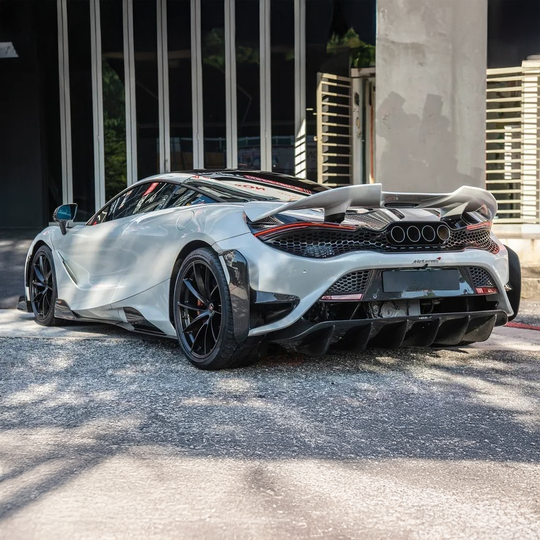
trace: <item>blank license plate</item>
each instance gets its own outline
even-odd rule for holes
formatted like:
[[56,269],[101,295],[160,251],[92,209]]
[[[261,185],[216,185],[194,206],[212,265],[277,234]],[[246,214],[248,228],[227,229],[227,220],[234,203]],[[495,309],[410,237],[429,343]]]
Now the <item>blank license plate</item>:
[[386,271],[382,272],[383,290],[388,293],[397,292],[443,290],[459,290],[459,281],[460,275],[458,269],[442,269],[438,270],[406,270]]

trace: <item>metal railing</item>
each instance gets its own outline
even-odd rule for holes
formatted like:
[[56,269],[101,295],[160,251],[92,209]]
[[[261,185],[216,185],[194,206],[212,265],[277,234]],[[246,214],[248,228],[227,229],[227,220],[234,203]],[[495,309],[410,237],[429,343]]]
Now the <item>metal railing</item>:
[[343,185],[352,183],[351,104],[351,79],[327,73],[318,73],[317,100],[317,158],[318,182],[328,185]]
[[536,61],[524,61],[522,67],[491,69],[487,71],[486,151],[486,188],[496,197],[499,207],[497,223],[540,223],[539,129],[540,125],[539,111],[540,101],[540,63]]

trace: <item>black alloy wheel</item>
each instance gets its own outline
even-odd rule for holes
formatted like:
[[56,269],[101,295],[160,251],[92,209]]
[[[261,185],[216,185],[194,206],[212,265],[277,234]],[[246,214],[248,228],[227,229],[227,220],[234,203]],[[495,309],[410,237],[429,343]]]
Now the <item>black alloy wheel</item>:
[[173,292],[174,322],[180,346],[185,356],[192,364],[201,369],[214,370],[246,366],[255,362],[259,356],[260,339],[248,338],[238,342],[234,334],[234,319],[229,288],[223,267],[216,253],[210,248],[198,248],[189,254],[184,260],[177,275]]
[[180,316],[181,328],[181,339],[185,347],[197,358],[204,360],[215,350],[221,332],[222,312],[222,299],[216,277],[208,264],[202,261],[195,261],[182,273],[179,298],[177,304]]
[[48,247],[43,246],[38,249],[33,258],[31,263],[29,279],[29,288],[30,300],[35,319],[38,324],[46,326],[52,326],[56,325],[58,320],[54,316],[54,307],[57,296],[57,290],[52,253]]

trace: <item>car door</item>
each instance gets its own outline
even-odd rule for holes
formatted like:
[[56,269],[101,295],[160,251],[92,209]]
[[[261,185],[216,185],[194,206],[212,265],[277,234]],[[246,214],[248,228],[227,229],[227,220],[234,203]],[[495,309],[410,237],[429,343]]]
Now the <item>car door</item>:
[[[116,299],[121,300],[128,298],[162,283],[170,277],[175,260],[183,245],[188,239],[176,226],[182,212],[192,215],[189,208],[201,204],[215,204],[216,200],[204,194],[178,184],[163,182],[154,188],[152,193],[143,201],[127,227],[123,230],[120,250],[122,259],[131,261],[130,271],[123,276]],[[178,208],[186,208],[179,212]]]
[[108,305],[114,302],[121,279],[134,261],[127,260],[120,248],[122,235],[149,185],[144,183],[123,192],[112,200],[85,225],[77,226],[69,230],[67,234],[55,240],[55,249],[65,272],[74,286],[65,288],[59,282],[59,292],[68,303],[73,311]]

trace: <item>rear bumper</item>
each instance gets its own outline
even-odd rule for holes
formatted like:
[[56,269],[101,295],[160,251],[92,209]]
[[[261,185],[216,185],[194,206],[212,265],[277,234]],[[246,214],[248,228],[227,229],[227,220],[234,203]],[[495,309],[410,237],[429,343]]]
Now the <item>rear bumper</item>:
[[[325,293],[338,280],[351,272],[366,270],[415,269],[432,268],[481,267],[492,275],[499,292],[492,298],[498,302],[498,307],[511,316],[512,310],[504,288],[508,280],[508,262],[506,249],[501,245],[497,254],[475,249],[466,250],[462,252],[430,252],[429,256],[425,253],[383,253],[372,251],[359,251],[324,259],[319,259],[296,256],[271,247],[249,233],[218,242],[213,246],[220,255],[230,251],[236,251],[246,259],[250,288],[254,291],[298,297],[299,301],[293,310],[283,318],[264,325],[249,329],[249,337],[272,335],[298,323],[306,313]],[[437,291],[432,291],[432,296],[441,297],[463,295],[462,291]],[[402,294],[397,297],[404,299],[421,298],[421,294]]]
[[268,335],[268,340],[274,342],[292,342],[297,344],[297,349],[306,354],[318,355],[326,353],[331,343],[335,343],[339,348],[355,351],[361,351],[370,346],[386,348],[394,348],[406,346],[427,347],[434,345],[444,347],[458,345],[463,342],[480,342],[488,339],[494,327],[506,324],[509,315],[503,310],[452,313],[376,319],[343,320],[314,323],[302,319],[285,329]]

